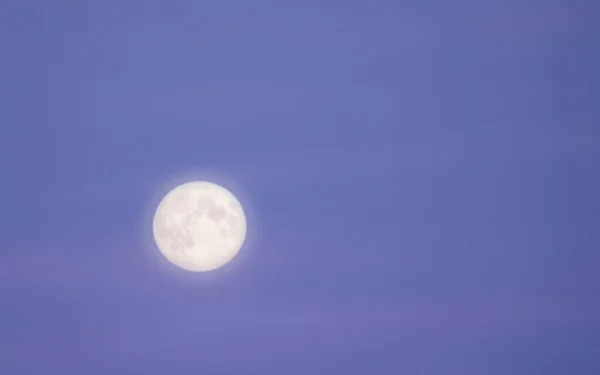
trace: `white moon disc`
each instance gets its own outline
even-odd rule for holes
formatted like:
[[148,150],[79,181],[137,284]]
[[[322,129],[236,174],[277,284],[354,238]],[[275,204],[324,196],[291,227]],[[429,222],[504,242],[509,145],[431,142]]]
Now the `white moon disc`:
[[246,217],[242,206],[236,197],[228,190],[211,182],[197,181],[183,184],[170,191],[160,202],[155,213],[153,223],[153,233],[156,244],[166,259],[177,266],[188,271],[197,272],[203,272],[212,270],[222,267],[234,258],[241,248],[246,237],[247,228]]

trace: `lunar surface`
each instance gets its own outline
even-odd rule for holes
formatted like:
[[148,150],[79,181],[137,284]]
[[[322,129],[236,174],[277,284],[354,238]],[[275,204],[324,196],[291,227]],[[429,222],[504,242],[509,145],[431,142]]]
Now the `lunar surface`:
[[247,230],[245,213],[239,201],[231,192],[220,186],[209,182],[199,181],[186,183],[177,187],[168,193],[159,204],[156,210],[153,223],[153,233],[156,244],[166,259],[177,266],[188,271],[197,272],[209,271],[222,267],[234,258],[241,248],[245,239]]

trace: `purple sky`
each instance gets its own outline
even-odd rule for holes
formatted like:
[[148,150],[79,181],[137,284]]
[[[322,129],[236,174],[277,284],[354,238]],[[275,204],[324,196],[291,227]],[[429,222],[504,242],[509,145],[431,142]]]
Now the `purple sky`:
[[[252,1],[139,1],[11,0],[0,3],[0,190],[4,199],[0,223],[0,375],[200,374],[303,374],[583,375],[600,373],[600,69],[600,7],[593,1],[325,1],[282,2]],[[207,170],[214,171],[244,193],[253,213],[256,235],[232,265],[210,275],[190,276],[162,263],[150,239],[150,214],[170,183]]]

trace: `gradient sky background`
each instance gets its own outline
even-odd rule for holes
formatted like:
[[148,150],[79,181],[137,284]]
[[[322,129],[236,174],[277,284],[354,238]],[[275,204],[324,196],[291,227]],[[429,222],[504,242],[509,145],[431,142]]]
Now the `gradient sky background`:
[[[2,209],[0,217],[0,373],[4,375],[55,374],[262,374],[457,374],[600,374],[600,35],[598,3],[592,0],[416,1],[136,1],[14,0],[0,3],[0,157]],[[246,250],[253,255],[220,273],[185,281],[162,269],[149,240],[148,216],[173,180],[207,169],[216,170],[246,194],[255,214],[258,236]]]

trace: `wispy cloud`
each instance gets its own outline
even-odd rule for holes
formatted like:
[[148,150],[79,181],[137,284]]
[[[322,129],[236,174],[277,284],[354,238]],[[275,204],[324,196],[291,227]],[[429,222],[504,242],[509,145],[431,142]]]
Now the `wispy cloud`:
[[[18,363],[33,353],[37,353],[35,363],[41,367],[65,367],[83,363],[94,366],[133,363],[140,361],[156,366],[166,362],[184,360],[218,364],[228,363],[231,359],[228,353],[236,352],[236,363],[253,363],[256,359],[313,358],[320,354],[339,355],[354,350],[367,349],[373,342],[386,341],[398,346],[399,342],[424,347],[440,340],[460,340],[468,342],[543,332],[596,330],[600,328],[600,306],[587,304],[541,303],[508,301],[491,303],[432,304],[352,306],[300,305],[294,306],[229,303],[208,303],[189,294],[185,299],[163,303],[159,301],[141,306],[125,314],[110,314],[110,304],[101,308],[105,311],[87,315],[85,329],[75,325],[67,326],[49,335],[42,334],[8,342],[0,340],[0,350],[11,359],[0,367]],[[72,314],[82,314],[73,309]]]
[[[275,299],[260,287],[266,282],[277,282],[272,269],[279,266],[281,274],[291,267],[306,267],[285,259],[248,271],[221,280],[201,278],[190,284],[164,274],[140,250],[120,244],[120,251],[102,251],[104,245],[98,245],[96,250],[80,254],[48,248],[44,251],[28,252],[26,248],[14,248],[12,252],[3,252],[0,258],[0,297],[6,303],[0,323],[0,351],[3,357],[0,370],[12,371],[42,368],[49,369],[140,366],[143,362],[154,368],[176,360],[227,366],[231,353],[236,352],[236,366],[255,366],[269,358],[288,361],[319,358],[323,356],[342,357],[355,350],[366,350],[375,342],[388,341],[396,345],[409,344],[425,348],[441,340],[457,340],[473,342],[548,332],[580,332],[600,329],[600,300],[531,298],[465,298],[391,299],[355,298],[344,301],[319,298]],[[10,327],[10,321],[18,316],[24,323],[18,328]],[[263,284],[255,282],[262,272],[270,273],[263,279]]]
[[231,169],[231,173],[254,186],[269,189],[299,189],[299,188],[337,185],[370,179],[374,181],[381,178],[400,176],[412,170],[428,171],[432,173],[445,171],[530,165],[534,166],[548,161],[579,154],[588,157],[600,154],[600,133],[592,129],[569,129],[554,131],[546,131],[541,129],[533,131],[511,131],[511,135],[503,135],[496,131],[486,134],[471,134],[423,137],[412,142],[384,143],[379,147],[357,148],[350,153],[344,151],[340,148],[315,148],[306,153],[281,152],[280,157],[265,159],[256,157],[243,164],[234,165]]

